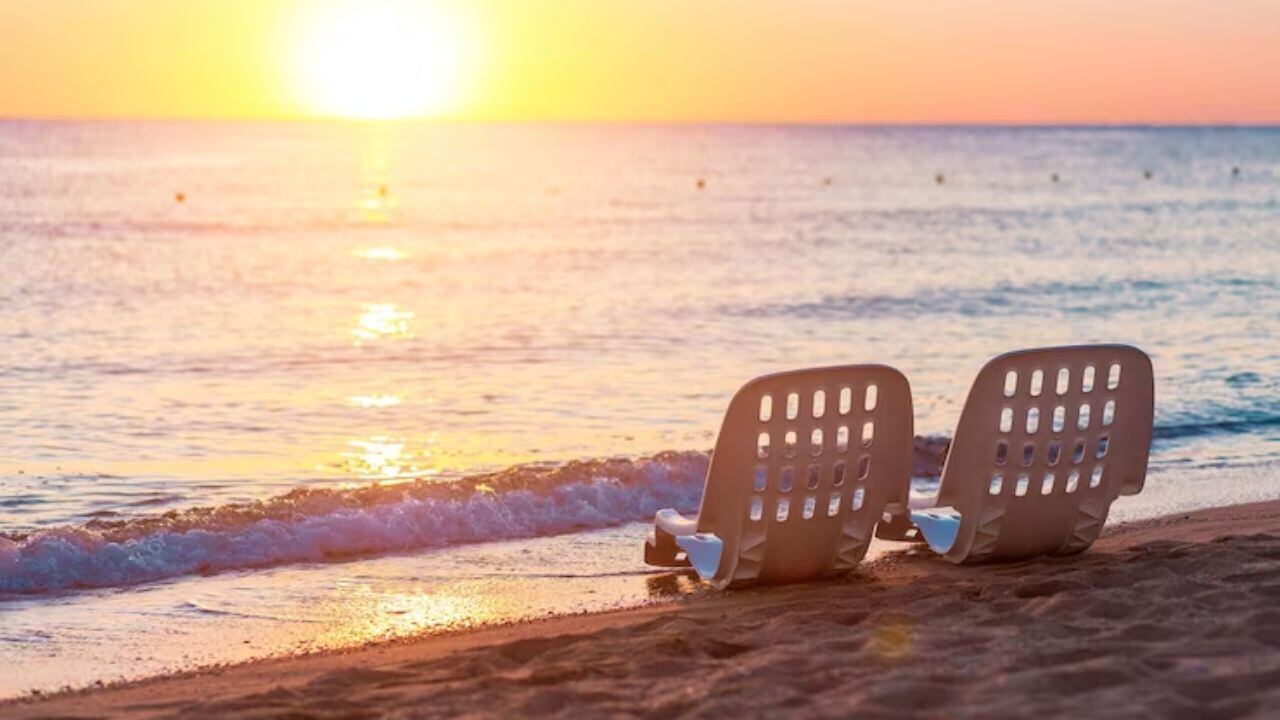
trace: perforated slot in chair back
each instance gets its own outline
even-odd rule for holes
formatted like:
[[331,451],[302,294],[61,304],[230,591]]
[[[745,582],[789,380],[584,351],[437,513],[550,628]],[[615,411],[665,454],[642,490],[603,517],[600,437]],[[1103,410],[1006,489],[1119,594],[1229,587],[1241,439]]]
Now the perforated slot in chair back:
[[761,377],[745,385],[731,400],[712,458],[698,525],[699,532],[713,532],[725,542],[717,580],[722,584],[789,582],[851,569],[861,559],[884,506],[890,498],[905,497],[911,464],[912,410],[909,386],[902,373],[879,364],[803,370]]

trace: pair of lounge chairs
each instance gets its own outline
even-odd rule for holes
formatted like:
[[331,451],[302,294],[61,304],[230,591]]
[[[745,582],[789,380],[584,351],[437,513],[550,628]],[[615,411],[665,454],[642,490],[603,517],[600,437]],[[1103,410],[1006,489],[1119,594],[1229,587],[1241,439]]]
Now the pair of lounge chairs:
[[921,540],[952,563],[1080,553],[1094,542],[1116,497],[1140,493],[1144,482],[1153,422],[1153,378],[1150,358],[1137,348],[1123,345],[1092,345],[1029,350],[1000,355],[986,364],[972,386],[946,457],[936,505],[914,511],[908,505],[913,457],[913,410],[908,380],[898,370],[882,365],[856,365],[803,370],[766,376],[749,382],[732,399],[714,449],[698,516],[689,519],[670,509],[658,511],[645,551],[646,563],[667,567],[692,566],[702,578],[720,587],[799,581],[849,571],[863,558],[873,533],[884,539]]

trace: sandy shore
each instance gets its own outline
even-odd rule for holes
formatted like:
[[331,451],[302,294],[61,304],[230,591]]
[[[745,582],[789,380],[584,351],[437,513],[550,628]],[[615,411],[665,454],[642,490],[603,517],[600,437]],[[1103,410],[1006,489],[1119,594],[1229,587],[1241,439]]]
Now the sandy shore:
[[556,715],[718,716],[1001,717],[1071,715],[1121,717],[1273,717],[1280,699],[1280,501],[1203,511],[1111,528],[1090,552],[1073,558],[958,568],[923,554],[903,552],[869,565],[847,580],[701,596],[670,605],[591,616],[571,617],[311,657],[257,663],[100,689],[0,704],[3,717],[314,717],[319,718]]

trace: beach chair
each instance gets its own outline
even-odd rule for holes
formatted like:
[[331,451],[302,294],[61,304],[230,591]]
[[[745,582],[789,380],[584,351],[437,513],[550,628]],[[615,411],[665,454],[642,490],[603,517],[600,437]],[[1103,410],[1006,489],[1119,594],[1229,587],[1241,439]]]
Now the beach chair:
[[1084,551],[1097,537],[1117,496],[1138,494],[1143,487],[1153,426],[1153,378],[1151,360],[1139,349],[1123,345],[1093,345],[1026,350],[1002,355],[986,364],[971,387],[943,469],[936,507],[910,512],[910,519],[932,549],[953,562],[1028,558],[1044,554],[1063,555]]
[[646,543],[645,560],[652,565],[675,567],[691,565],[701,577],[719,587],[799,581],[851,570],[861,559],[884,508],[905,512],[911,464],[913,415],[908,381],[899,371],[880,365],[856,365],[795,371],[765,376],[747,383],[732,398],[713,452],[698,516],[687,519],[671,508],[656,513],[654,531]]

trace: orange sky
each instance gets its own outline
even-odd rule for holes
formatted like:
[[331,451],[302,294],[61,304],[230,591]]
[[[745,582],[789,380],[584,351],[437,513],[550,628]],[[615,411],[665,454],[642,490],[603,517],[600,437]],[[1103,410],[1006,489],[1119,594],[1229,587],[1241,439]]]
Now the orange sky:
[[[1002,0],[389,0],[431,6],[441,25],[431,31],[455,46],[447,102],[436,102],[426,114],[447,119],[804,122],[1035,122],[1280,123],[1280,0],[1075,0],[1060,2]],[[0,116],[280,118],[333,114],[299,90],[299,36],[323,6],[362,7],[357,0],[0,0]]]

